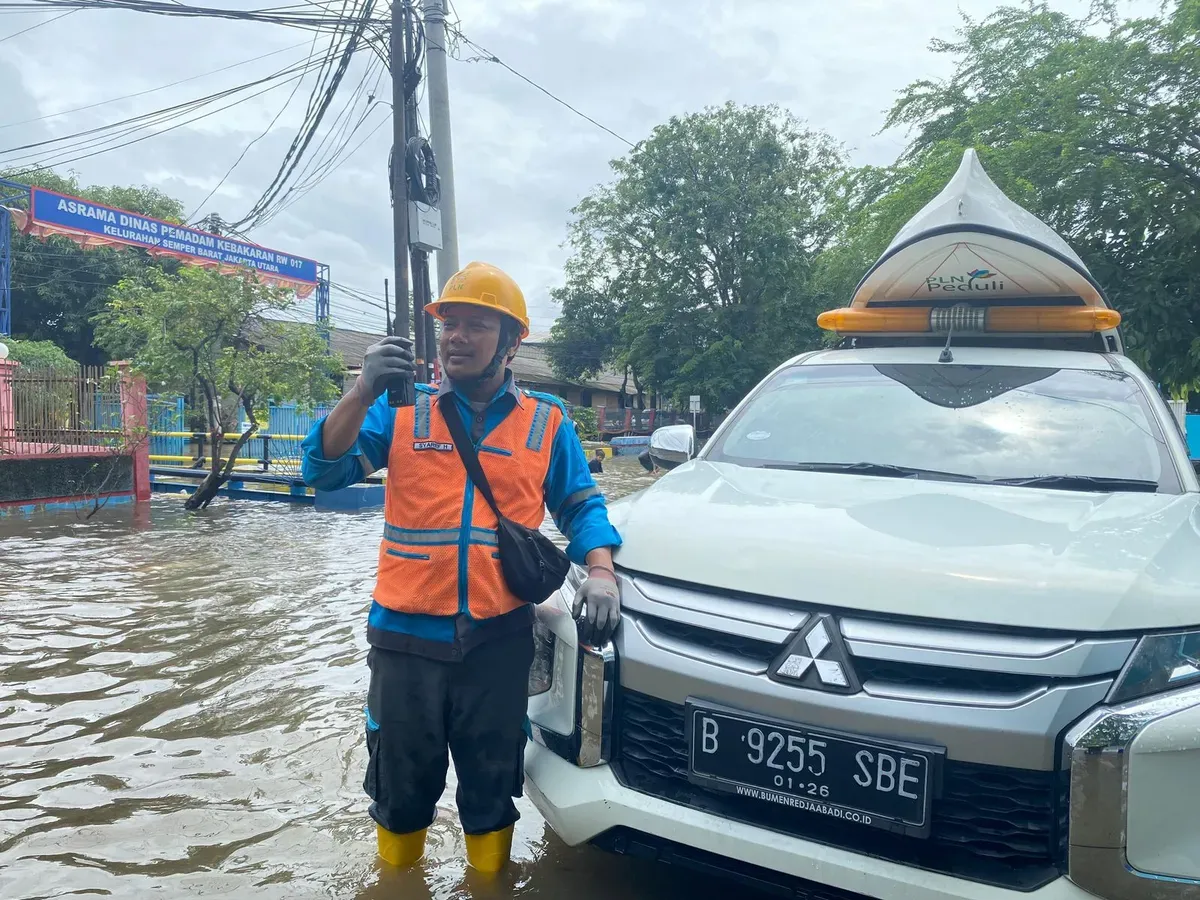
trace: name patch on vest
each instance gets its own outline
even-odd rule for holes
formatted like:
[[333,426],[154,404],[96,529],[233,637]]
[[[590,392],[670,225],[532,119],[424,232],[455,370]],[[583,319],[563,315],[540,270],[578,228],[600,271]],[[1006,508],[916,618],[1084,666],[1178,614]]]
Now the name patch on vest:
[[453,443],[428,440],[414,442],[413,447],[414,451],[435,451],[450,452],[454,450]]

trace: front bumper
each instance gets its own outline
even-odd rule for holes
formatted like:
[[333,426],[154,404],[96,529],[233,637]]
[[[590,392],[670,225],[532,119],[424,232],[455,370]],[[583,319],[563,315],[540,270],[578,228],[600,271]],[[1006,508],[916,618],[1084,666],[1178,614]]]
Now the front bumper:
[[1094,896],[1061,878],[1035,892],[1023,893],[971,882],[857,854],[723,818],[623,788],[608,765],[582,769],[531,741],[526,752],[526,791],[555,833],[570,846],[586,843],[618,828],[651,835],[668,836],[673,842],[746,865],[825,885],[854,895],[895,900],[1095,900]]
[[[947,771],[946,791],[935,807],[934,834],[917,852],[858,839],[858,832],[835,834],[827,827],[796,826],[686,798],[679,791],[686,730],[671,718],[671,706],[695,692],[715,701],[746,704],[767,715],[777,687],[698,648],[653,645],[631,615],[616,645],[599,652],[578,647],[565,599],[538,608],[539,623],[555,636],[552,687],[530,699],[531,738],[526,764],[528,792],[554,831],[570,845],[592,842],[621,852],[635,843],[653,857],[665,843],[773,873],[824,885],[850,895],[886,898],[1104,898],[1108,900],[1200,900],[1200,820],[1195,813],[1196,772],[1200,771],[1200,684],[1122,704],[1105,705],[1104,698],[1112,679],[1093,685],[1095,671],[1077,672],[1061,691],[1074,700],[1069,709],[1060,704],[1031,724],[1027,714],[1050,690],[991,718],[1011,724],[1006,741],[983,749],[1004,759],[1020,756],[1016,778],[997,783],[1000,770],[974,764],[981,738],[996,732],[955,730],[930,716],[982,717],[980,709],[947,702],[892,700],[883,724],[872,721],[874,697],[839,699],[838,711],[852,721],[822,719],[820,724],[865,733],[934,734],[952,750],[950,761],[977,769],[966,788]],[[976,865],[995,857],[998,848],[1017,866],[1035,865],[1034,879],[1017,870],[993,878]],[[651,773],[672,783],[648,785],[630,774],[652,762]],[[806,716],[823,716],[824,694],[805,696]],[[1049,796],[1045,779],[1022,776],[1053,776],[1064,792]],[[700,867],[731,871],[711,860]],[[939,808],[946,828],[937,832]],[[950,856],[967,853],[962,865]],[[1042,745],[1027,736],[1041,733]]]

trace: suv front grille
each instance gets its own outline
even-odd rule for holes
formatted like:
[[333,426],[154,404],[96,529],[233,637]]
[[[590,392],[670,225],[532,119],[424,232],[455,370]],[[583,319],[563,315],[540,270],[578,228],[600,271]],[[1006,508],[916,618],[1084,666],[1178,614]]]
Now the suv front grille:
[[911,687],[979,692],[993,695],[1026,693],[1043,686],[1047,680],[1038,676],[932,666],[855,657],[854,666],[861,680],[865,683],[876,682]]
[[619,693],[616,774],[631,789],[750,824],[880,858],[1016,890],[1031,891],[1059,877],[1060,847],[1065,838],[1066,780],[1061,773],[1005,768],[945,760],[941,794],[934,799],[931,837],[927,839],[912,838],[704,788],[688,782],[688,755],[685,740],[685,708],[631,691]]
[[730,654],[746,660],[760,662],[766,665],[781,651],[779,644],[754,639],[738,635],[698,627],[661,618],[645,616],[639,620],[650,625],[655,632],[689,646]]

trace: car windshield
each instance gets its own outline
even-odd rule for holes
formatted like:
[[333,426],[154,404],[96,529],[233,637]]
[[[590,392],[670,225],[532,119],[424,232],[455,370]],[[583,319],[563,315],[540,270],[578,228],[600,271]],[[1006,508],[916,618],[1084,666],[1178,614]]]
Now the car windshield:
[[934,364],[894,365],[800,365],[780,371],[742,410],[706,452],[706,459],[750,466],[810,469],[884,475],[1042,484],[1084,490],[1157,490],[1166,482],[1177,487],[1166,445],[1146,397],[1135,379],[1119,371]]

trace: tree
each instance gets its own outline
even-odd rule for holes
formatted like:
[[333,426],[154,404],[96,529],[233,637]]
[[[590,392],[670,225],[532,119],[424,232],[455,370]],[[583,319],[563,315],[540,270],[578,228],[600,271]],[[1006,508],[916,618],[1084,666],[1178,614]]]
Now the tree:
[[560,376],[576,381],[609,366],[629,373],[638,389],[658,392],[682,402],[690,394],[701,394],[708,409],[728,409],[778,361],[821,340],[815,322],[820,304],[810,285],[813,260],[835,233],[834,188],[843,169],[843,155],[827,136],[810,130],[776,107],[724,105],[662,124],[627,156],[612,163],[616,181],[593,192],[574,209],[565,284],[553,292],[563,311],[551,332],[550,359]]
[[[94,344],[93,318],[103,309],[107,290],[125,278],[132,277],[155,264],[146,252],[136,249],[83,249],[64,236],[43,240],[28,235],[14,234],[12,242],[12,328],[14,335],[38,341],[52,340],[67,350],[69,356],[88,366],[105,362],[103,353]],[[16,174],[0,172],[0,177],[29,182],[42,187],[169,221],[180,222],[184,213],[181,203],[150,187],[82,187],[74,177],[63,177],[48,171],[17,179]],[[168,272],[179,267],[172,261],[165,262]]]
[[27,369],[50,369],[68,372],[76,372],[80,366],[69,357],[62,348],[50,341],[31,341],[5,338],[5,342],[9,350],[9,358],[19,363]]
[[578,426],[579,437],[583,440],[598,440],[600,436],[597,410],[590,407],[575,407],[571,412],[571,418]]
[[1112,2],[1096,2],[1090,15],[1079,20],[1050,10],[1044,2],[1000,10],[978,23],[966,19],[957,42],[934,42],[933,50],[957,57],[956,73],[945,82],[917,81],[903,93],[885,124],[911,127],[914,138],[894,169],[863,174],[871,188],[864,191],[837,248],[822,261],[822,285],[845,294],[905,221],[946,184],[966,147],[976,147],[988,172],[1010,196],[1056,228],[1078,251],[1124,316],[1124,332],[1131,355],[1177,394],[1200,382],[1200,102],[1200,53],[1200,0],[1172,0],[1159,17],[1121,21]]
[[[258,429],[267,402],[292,401],[304,408],[339,397],[342,362],[330,355],[316,327],[272,320],[266,316],[288,309],[295,301],[290,293],[261,284],[252,276],[230,277],[205,269],[184,266],[175,276],[151,268],[139,279],[125,279],[109,291],[107,308],[97,319],[98,340],[115,356],[127,356],[151,384],[183,394],[195,389],[203,399],[212,452],[210,473],[186,503],[188,509],[205,508],[232,472],[240,451]],[[221,460],[224,433],[237,431],[242,411],[248,424],[233,444],[226,460]]]

